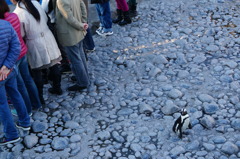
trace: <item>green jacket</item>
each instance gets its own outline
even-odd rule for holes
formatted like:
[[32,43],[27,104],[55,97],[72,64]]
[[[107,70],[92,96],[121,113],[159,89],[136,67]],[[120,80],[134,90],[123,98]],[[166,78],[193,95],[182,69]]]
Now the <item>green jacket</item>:
[[75,45],[85,38],[86,32],[83,27],[83,23],[87,23],[87,13],[85,5],[83,1],[81,0],[57,0],[56,15],[56,24],[57,36],[60,43],[64,46],[71,46]]

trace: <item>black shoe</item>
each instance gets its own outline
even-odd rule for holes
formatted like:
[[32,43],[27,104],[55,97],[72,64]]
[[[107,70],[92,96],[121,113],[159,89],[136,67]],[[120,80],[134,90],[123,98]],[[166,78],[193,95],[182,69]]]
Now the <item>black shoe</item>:
[[118,24],[121,26],[123,26],[131,23],[132,22],[130,16],[129,15],[129,11],[125,11],[124,13],[123,11],[123,17],[124,17],[123,21],[119,22]]
[[62,67],[61,65],[60,72],[63,74],[71,73],[72,71],[70,67],[71,66],[66,65],[63,65]]
[[76,83],[75,85],[68,87],[68,89],[66,90],[71,91],[80,91],[87,88],[88,87],[84,87],[78,86]]
[[48,91],[49,93],[58,95],[62,95],[62,93],[63,93],[61,88],[56,89],[52,87],[53,88],[49,88]]
[[22,138],[18,137],[14,139],[10,140],[4,137],[0,139],[0,145],[4,145],[14,143],[20,141],[21,139]]
[[118,23],[122,21],[123,19],[123,15],[121,14],[123,14],[122,10],[118,9],[117,10],[117,17],[118,15],[117,19],[113,19],[112,22],[114,23]]
[[74,83],[75,82],[77,81],[76,76],[72,76],[71,79]]

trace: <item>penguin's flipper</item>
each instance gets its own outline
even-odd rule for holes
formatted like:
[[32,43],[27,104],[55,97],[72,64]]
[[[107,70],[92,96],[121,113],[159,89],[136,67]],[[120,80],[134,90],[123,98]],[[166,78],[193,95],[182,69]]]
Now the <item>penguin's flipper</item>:
[[181,122],[181,117],[179,117],[175,122],[172,128],[173,132],[175,132],[176,134],[177,130],[177,124],[178,126]]
[[192,129],[192,127],[191,123],[189,123],[188,128],[191,129]]

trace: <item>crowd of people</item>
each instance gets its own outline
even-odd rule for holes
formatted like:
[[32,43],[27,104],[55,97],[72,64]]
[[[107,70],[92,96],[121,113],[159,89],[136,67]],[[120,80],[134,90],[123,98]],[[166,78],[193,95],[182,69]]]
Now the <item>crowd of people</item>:
[[[15,6],[15,10],[11,13],[8,5],[5,0],[0,0],[0,96],[0,115],[4,130],[4,137],[0,139],[0,145],[18,142],[20,139],[17,128],[27,131],[30,130],[30,118],[32,115],[32,111],[41,109],[45,104],[43,96],[43,87],[46,81],[51,81],[51,86],[48,90],[49,93],[59,95],[63,93],[61,86],[61,74],[66,71],[70,71],[74,74],[71,79],[77,83],[67,88],[68,91],[80,91],[89,87],[90,83],[87,66],[87,57],[86,52],[95,51],[95,46],[88,23],[88,0],[42,0],[41,2],[37,0],[10,0]],[[111,20],[111,14],[109,0],[91,0],[91,5],[95,3],[100,22],[100,27],[95,31],[102,36],[108,36],[113,34],[112,27],[112,22],[117,23],[121,26],[126,25],[131,23],[131,16],[136,16],[136,0],[129,0],[128,5],[126,0],[116,0],[117,6],[117,19]],[[18,116],[18,120],[15,124],[12,115]],[[9,108],[10,103],[13,105],[14,109]]]

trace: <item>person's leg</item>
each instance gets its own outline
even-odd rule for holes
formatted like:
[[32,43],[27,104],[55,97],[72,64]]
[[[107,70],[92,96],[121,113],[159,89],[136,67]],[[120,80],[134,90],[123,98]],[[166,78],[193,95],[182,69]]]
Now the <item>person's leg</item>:
[[87,31],[87,33],[83,41],[84,50],[89,51],[94,51],[95,47],[95,46],[92,36],[90,28],[88,28]]
[[[27,110],[25,104],[21,95],[17,89],[17,82],[15,77],[14,76],[8,80],[5,84],[6,91],[10,98],[13,104],[15,109],[16,109],[18,116],[18,122],[20,126],[29,127],[30,125],[30,118],[27,112]],[[14,71],[14,69],[11,74],[16,72]]]
[[[0,113],[1,121],[3,125],[4,129],[4,134],[7,139],[10,140],[14,139],[18,137],[18,133],[13,120],[12,115],[9,108],[7,99],[5,85],[6,81],[1,81],[0,84],[0,98],[1,96],[0,105]],[[10,76],[12,73],[9,75]],[[13,76],[12,78],[14,78]]]
[[130,14],[130,17],[134,17],[137,16],[137,10],[136,12],[137,7],[137,3],[136,0],[129,0],[128,2]]
[[68,57],[69,58],[71,63],[71,67],[73,72],[76,77],[77,81],[77,85],[82,88],[87,88],[89,86],[90,82],[88,74],[86,60],[83,50],[82,45],[82,41],[77,44],[73,46],[67,47],[66,48],[65,46]]
[[50,89],[48,91],[53,94],[61,95],[62,94],[61,83],[61,74],[59,69],[58,64],[56,64],[54,65],[49,68],[50,70],[50,72],[49,73],[52,78],[52,82],[53,82],[52,88],[48,88]]
[[107,2],[100,4],[101,8],[100,6],[100,11],[103,19],[102,21],[103,29],[101,33],[99,34],[104,36],[108,35],[112,35],[113,34],[112,29],[112,21],[111,17],[110,6],[109,2]]
[[129,10],[128,5],[126,1],[127,0],[116,0],[117,4],[117,9],[121,9],[124,13],[125,12]]
[[23,57],[20,65],[19,66],[19,70],[26,87],[30,98],[31,103],[33,107],[31,108],[37,109],[41,107],[42,106],[40,100],[38,90],[36,85],[30,73],[26,56],[24,57]]
[[28,114],[31,114],[32,112],[32,106],[29,96],[28,92],[22,77],[20,69],[21,65],[21,61],[19,61],[18,70],[19,70],[17,76],[17,86],[18,90],[21,94],[27,109]]
[[37,87],[40,101],[42,105],[45,105],[45,102],[43,96],[43,83],[42,70],[40,69],[33,69],[31,70],[33,79]]

